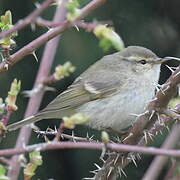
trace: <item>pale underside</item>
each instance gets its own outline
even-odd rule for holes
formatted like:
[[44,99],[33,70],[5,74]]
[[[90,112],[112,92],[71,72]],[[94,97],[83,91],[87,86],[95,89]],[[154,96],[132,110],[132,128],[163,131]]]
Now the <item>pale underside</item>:
[[[14,130],[23,126],[26,124],[34,123],[42,119],[57,118],[61,118],[65,116],[68,116],[74,113],[79,112],[83,113],[89,117],[89,121],[86,123],[91,127],[97,129],[111,129],[117,131],[119,131],[131,125],[136,118],[133,114],[139,114],[143,112],[146,105],[152,98],[154,95],[155,87],[158,82],[160,70],[160,65],[148,63],[144,65],[137,62],[136,61],[132,62],[122,60],[121,56],[124,51],[113,54],[104,57],[89,68],[64,92],[57,97],[44,109],[35,115],[8,126],[8,130]],[[153,58],[157,57],[146,49],[145,49]],[[139,46],[134,49],[139,49]],[[143,51],[140,51],[140,56]]]
[[[131,125],[136,118],[133,114],[139,114],[143,112],[147,104],[152,98],[154,95],[155,87],[158,81],[159,76],[160,66],[156,66],[147,72],[142,73],[142,75],[138,74],[133,77],[129,78],[128,72],[132,71],[128,65],[122,67],[120,63],[113,72],[108,71],[104,68],[100,70],[97,68],[99,64],[96,64],[96,67],[91,67],[90,69],[99,70],[92,73],[86,73],[81,75],[68,90],[61,94],[43,110],[38,114],[37,114],[36,118],[44,119],[51,118],[61,118],[72,114],[76,112],[80,112],[83,113],[89,117],[88,125],[93,128],[98,129],[112,129],[118,131],[126,128]],[[140,79],[137,81],[137,77]]]

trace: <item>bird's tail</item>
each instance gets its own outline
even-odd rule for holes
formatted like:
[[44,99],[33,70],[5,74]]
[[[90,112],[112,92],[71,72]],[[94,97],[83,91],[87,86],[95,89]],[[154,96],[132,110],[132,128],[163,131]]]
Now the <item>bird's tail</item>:
[[32,116],[28,117],[18,122],[11,124],[6,127],[8,131],[12,131],[20,128],[24,126],[29,124],[34,123],[40,120],[40,118],[35,116]]

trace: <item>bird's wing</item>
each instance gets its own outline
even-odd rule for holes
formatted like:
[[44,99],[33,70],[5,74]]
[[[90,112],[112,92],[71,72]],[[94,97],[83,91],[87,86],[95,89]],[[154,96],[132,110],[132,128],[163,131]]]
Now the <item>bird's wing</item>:
[[106,75],[102,76],[100,74],[104,72],[100,72],[98,73],[94,73],[91,77],[91,74],[88,79],[86,78],[78,78],[66,91],[62,93],[53,100],[46,108],[41,111],[40,110],[40,114],[54,111],[58,111],[72,109],[81,105],[87,102],[88,102],[102,98],[105,98],[112,95],[116,93],[119,88],[120,84],[120,82],[116,79],[120,78],[114,79],[116,77],[111,72],[106,78]]

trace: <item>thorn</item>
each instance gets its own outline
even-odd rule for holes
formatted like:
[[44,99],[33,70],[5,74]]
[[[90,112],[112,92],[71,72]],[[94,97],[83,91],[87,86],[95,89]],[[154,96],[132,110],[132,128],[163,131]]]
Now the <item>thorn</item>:
[[122,156],[121,160],[122,166],[124,163],[124,156]]
[[105,144],[102,148],[102,153],[101,151],[100,159],[103,159],[105,155],[106,151],[106,147]]
[[162,89],[162,85],[158,85],[160,84],[156,85],[156,87],[155,87],[157,91],[161,91],[163,95],[164,94],[165,96],[165,93]]
[[156,97],[151,100],[149,101],[151,102],[155,101],[159,98]]
[[41,6],[41,4],[37,2],[34,3],[34,4],[36,8],[40,8]]
[[133,113],[129,114],[136,117],[138,117],[144,114],[144,113],[137,114]]
[[74,25],[74,26],[78,32],[80,31],[78,26],[75,24]]
[[117,171],[118,169],[118,174],[120,178],[122,177],[121,170],[119,169],[122,169],[118,167]]
[[163,90],[164,92],[170,88],[170,87],[167,83],[167,87]]
[[37,63],[38,61],[38,59],[35,53],[35,51],[33,51],[32,54],[34,57],[36,61]]
[[137,153],[137,157],[140,161],[141,159],[141,157],[139,153]]
[[117,154],[117,155],[115,159],[113,164],[115,165],[119,158],[120,154]]
[[167,65],[165,65],[171,72],[172,74],[174,72],[173,68]]
[[131,113],[132,114],[128,114],[132,116],[139,117],[139,114]]
[[49,32],[53,30],[53,28],[47,27],[48,29],[47,33],[48,32]]
[[100,159],[104,164],[105,162],[105,161],[102,157],[102,159]]
[[155,113],[157,114],[158,121],[160,125],[165,126],[164,122],[162,121],[161,123],[161,119],[159,113]]
[[163,135],[162,131],[161,130],[159,131],[161,135]]
[[133,136],[133,133],[128,133],[130,134],[121,141],[123,142],[132,136]]
[[126,174],[122,168],[118,167],[118,172],[121,178],[122,177],[122,173],[126,178],[128,176]]
[[101,167],[95,163],[94,164],[98,169],[99,171],[101,168]]
[[36,29],[36,27],[35,22],[34,24],[33,21],[30,25],[31,27],[31,29],[34,33]]
[[4,65],[4,69],[8,70],[9,68],[9,66],[6,62]]
[[55,125],[54,130],[57,135],[58,130],[57,129]]
[[86,139],[90,141],[94,141],[93,140],[94,135],[93,134],[90,138],[88,133],[87,131]]
[[41,84],[39,84],[31,90],[26,90],[21,93],[26,97],[31,97],[38,93],[42,90],[43,90],[43,86],[44,88],[43,84],[39,83]]
[[44,86],[44,91],[48,91],[55,92],[57,91],[55,88],[47,86]]
[[107,179],[109,177],[111,173],[114,168],[112,166],[111,168],[110,166],[109,171],[107,175]]
[[168,126],[165,126],[168,131],[169,133],[170,131],[170,130]]
[[89,135],[87,131],[86,138],[89,139]]
[[144,137],[146,143],[147,145],[147,132],[145,131],[143,131]]
[[95,169],[94,171],[91,171],[89,172],[96,175],[97,173],[97,171]]
[[149,118],[150,121],[151,119],[155,113],[157,111],[154,110],[153,109]]
[[46,135],[44,135],[44,138],[45,142],[50,142],[50,141]]
[[116,142],[121,143],[121,140],[119,136],[113,137],[114,140],[114,141],[112,141],[112,140],[109,142],[114,143],[114,142],[115,141]]
[[175,74],[174,77],[178,76],[180,73],[180,72],[179,72]]
[[154,136],[152,133],[148,132],[147,133],[148,135],[153,142],[154,138],[153,140]]
[[94,141],[93,140],[94,135],[93,135],[89,138],[90,141]]
[[135,156],[134,155],[130,155],[132,161],[137,168],[137,164],[135,160],[136,160]]
[[73,142],[76,142],[74,134],[74,131],[72,131],[72,134],[71,134]]

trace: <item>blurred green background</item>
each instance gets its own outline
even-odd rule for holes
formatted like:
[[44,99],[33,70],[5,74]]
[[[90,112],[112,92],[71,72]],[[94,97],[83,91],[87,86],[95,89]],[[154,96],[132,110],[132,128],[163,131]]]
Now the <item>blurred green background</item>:
[[[179,11],[180,7],[180,1],[178,0],[118,0],[109,0],[106,4],[91,14],[86,20],[109,20],[113,21],[116,31],[122,38],[126,46],[131,45],[137,45],[144,46],[151,49],[161,57],[166,56],[175,56],[180,57],[180,15]],[[46,105],[69,85],[71,84],[73,80],[91,64],[106,54],[109,54],[116,51],[112,50],[105,53],[98,47],[98,41],[92,34],[80,29],[79,33],[74,27],[63,33],[56,55],[52,71],[57,64],[62,64],[67,61],[71,61],[77,68],[76,72],[69,77],[64,79],[59,82],[51,85],[57,89],[57,92],[47,92],[43,100],[41,108],[45,107]],[[43,152],[43,165],[39,167],[36,176],[32,179],[48,179],[52,178],[58,180],[79,180],[85,177],[91,177],[90,170],[96,169],[93,163],[102,164],[99,158],[101,152],[97,151],[79,150],[57,150],[55,151]],[[22,80],[22,90],[27,90],[31,89],[40,63],[35,61],[31,54],[18,63],[7,72],[0,75],[0,96],[5,98],[11,83],[14,78]],[[27,0],[0,0],[0,15],[10,9],[13,15],[13,23],[26,16],[35,8],[34,4],[35,0],[31,1]],[[36,31],[32,32],[30,26],[20,31],[16,39],[17,45],[11,53],[15,52],[26,44],[34,39],[48,29],[37,27]],[[138,162],[138,168],[131,164],[125,171],[128,177],[124,179],[129,179],[137,180],[141,178],[153,157],[148,155],[142,157],[142,161]],[[19,108],[11,118],[11,122],[16,121],[22,118],[25,110],[28,99],[20,95],[17,103]],[[8,134],[1,144],[1,148],[9,147],[13,147],[17,136],[17,132]],[[86,136],[87,131],[90,135],[94,134],[97,139],[99,136],[100,132],[93,131],[83,126],[75,128],[75,135]],[[37,123],[42,129],[46,129],[48,126],[52,128],[59,123],[56,119]],[[51,7],[43,13],[43,18],[51,19],[53,15],[55,7]],[[161,76],[161,83],[165,81],[170,73],[168,69],[163,66]],[[160,136],[156,138],[155,145],[159,146],[163,140],[168,131],[164,131],[164,136]],[[32,134],[31,143],[43,142],[43,138],[37,138],[35,134]],[[39,61],[44,48],[42,47],[36,51]],[[160,179],[163,178],[163,172]],[[67,133],[71,133],[69,130]]]

